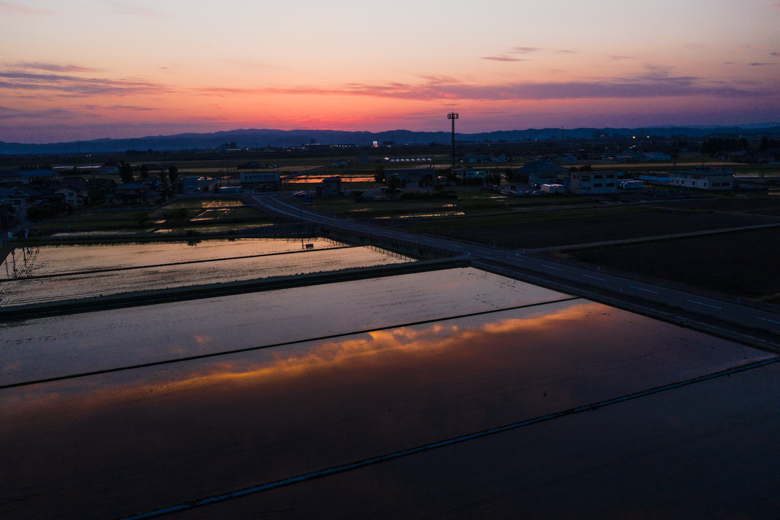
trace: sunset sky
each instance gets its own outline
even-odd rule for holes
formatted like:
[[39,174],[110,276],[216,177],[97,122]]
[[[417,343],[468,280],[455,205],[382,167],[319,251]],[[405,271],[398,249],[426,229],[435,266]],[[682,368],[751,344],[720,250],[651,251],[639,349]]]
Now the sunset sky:
[[670,125],[737,125],[780,121],[780,0],[570,0],[396,1],[354,0],[276,2],[244,0],[200,1],[0,0],[0,141],[42,142],[254,128],[365,130],[447,130],[446,112],[460,112],[459,131],[470,132],[548,127],[628,127]]

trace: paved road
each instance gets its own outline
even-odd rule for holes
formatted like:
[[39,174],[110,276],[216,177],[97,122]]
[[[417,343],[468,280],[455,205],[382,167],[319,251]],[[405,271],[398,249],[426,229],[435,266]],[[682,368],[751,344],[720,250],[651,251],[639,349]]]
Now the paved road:
[[301,218],[330,227],[343,230],[372,234],[381,238],[404,241],[452,251],[471,259],[485,259],[535,272],[629,295],[651,301],[658,302],[739,324],[780,333],[780,315],[754,309],[734,303],[693,294],[659,285],[650,284],[603,273],[596,270],[579,268],[549,260],[536,258],[512,251],[503,251],[446,239],[426,237],[402,231],[381,228],[365,224],[352,222],[323,215],[281,200],[273,195],[254,196],[259,208],[269,212],[290,217]]

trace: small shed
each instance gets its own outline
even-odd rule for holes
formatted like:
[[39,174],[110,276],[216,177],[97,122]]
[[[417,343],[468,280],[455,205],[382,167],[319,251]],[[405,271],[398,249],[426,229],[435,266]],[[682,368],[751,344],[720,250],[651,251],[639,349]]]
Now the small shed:
[[323,179],[320,185],[317,189],[317,194],[324,196],[337,196],[341,194],[341,185],[342,179],[339,177],[328,177]]

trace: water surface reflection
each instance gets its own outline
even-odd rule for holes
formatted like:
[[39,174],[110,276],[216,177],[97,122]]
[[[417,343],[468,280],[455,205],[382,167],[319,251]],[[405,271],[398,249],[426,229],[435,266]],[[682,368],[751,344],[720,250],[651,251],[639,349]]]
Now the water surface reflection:
[[[12,500],[27,496],[26,516],[46,516],[47,511],[83,513],[87,503],[92,516],[112,517],[176,503],[394,451],[646,389],[768,356],[758,351],[594,303],[575,301],[422,325],[217,358],[23,388],[0,391],[0,444],[5,457],[0,486]],[[0,509],[7,518],[15,511]]]

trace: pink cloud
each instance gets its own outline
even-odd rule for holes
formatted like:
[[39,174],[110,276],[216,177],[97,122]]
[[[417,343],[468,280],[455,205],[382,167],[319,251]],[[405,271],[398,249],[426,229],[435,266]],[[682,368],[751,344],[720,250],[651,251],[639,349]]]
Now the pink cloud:
[[496,56],[482,57],[479,59],[488,60],[502,62],[520,62],[527,61],[527,60],[515,58],[508,57],[503,55],[499,55],[501,56]]
[[17,62],[9,64],[10,67],[28,70],[42,70],[51,72],[68,73],[77,73],[98,72],[102,69],[91,68],[73,65],[72,64],[64,65],[57,64],[46,62]]
[[53,12],[48,10],[34,8],[9,2],[0,1],[0,12],[5,12],[9,14],[25,15],[30,16],[44,15],[53,14]]

